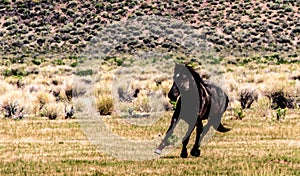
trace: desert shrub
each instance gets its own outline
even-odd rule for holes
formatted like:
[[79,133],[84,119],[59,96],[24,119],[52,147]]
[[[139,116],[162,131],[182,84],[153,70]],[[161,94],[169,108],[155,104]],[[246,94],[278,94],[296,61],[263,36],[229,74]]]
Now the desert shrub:
[[28,75],[24,68],[20,67],[21,68],[8,68],[3,71],[2,75],[6,77],[10,76],[14,76],[19,77],[26,76]]
[[110,115],[112,113],[113,109],[113,100],[111,96],[107,95],[101,95],[96,97],[96,103],[98,111],[100,114],[101,115]]
[[13,89],[13,86],[7,82],[5,81],[0,80],[0,85],[1,83],[0,90],[0,95],[3,95],[8,92],[8,91]]
[[76,62],[73,62],[69,65],[72,67],[76,67],[78,64],[77,60]]
[[242,108],[234,108],[233,111],[234,109],[234,113],[236,117],[238,120],[242,120],[245,116],[244,112]]
[[[57,102],[60,101],[60,91],[61,93],[60,89],[52,89],[52,91],[51,89],[49,93],[51,93],[55,98],[55,99]],[[58,82],[54,81],[51,82],[55,84],[57,83],[58,85]]]
[[65,115],[65,119],[72,118],[74,118],[74,115],[73,117],[74,113],[74,107],[72,106],[68,106],[66,105],[64,109]]
[[18,88],[24,88],[25,84],[23,80],[22,82],[22,79],[18,79],[16,84]]
[[44,92],[41,91],[37,93],[36,100],[37,105],[40,111],[41,110],[42,110],[45,105],[54,100],[54,98],[51,94]]
[[51,62],[56,65],[64,65],[66,64],[62,61],[64,60],[58,59]]
[[285,12],[293,12],[293,8],[290,6],[286,6],[284,9]]
[[135,102],[134,101],[135,105],[134,103],[135,107],[135,110],[139,112],[147,112],[147,113],[151,111],[151,107],[149,98],[145,96],[138,96]]
[[35,58],[33,60],[32,58],[32,63],[36,65],[40,65],[41,63],[41,61],[39,59]]
[[76,7],[77,3],[77,1],[69,1],[67,7],[68,8],[72,8]]
[[162,90],[162,91],[165,96],[167,95],[172,85],[172,82],[167,80],[163,81],[162,80],[160,86]]
[[95,6],[96,9],[99,10],[103,10],[104,9],[104,5],[101,3],[97,3]]
[[24,106],[21,106],[17,100],[7,100],[3,102],[2,107],[2,108],[4,112],[4,116],[7,118],[18,119],[22,119],[24,116]]
[[276,120],[281,121],[279,120],[284,120],[285,118],[287,109],[286,108],[282,109],[283,108],[277,108],[276,111]]
[[73,96],[73,85],[71,84],[67,84],[65,88],[63,96],[61,93],[60,97],[61,96],[65,97],[67,101],[71,101]]
[[243,90],[242,90],[240,94],[240,99],[238,100],[242,103],[241,104],[242,109],[246,109],[247,107],[247,109],[251,108],[252,103],[258,99],[258,95],[256,91],[255,90],[245,89]]
[[86,76],[93,75],[93,70],[91,69],[88,69],[84,70],[80,70],[75,73],[77,76]]
[[1,0],[0,3],[0,4],[9,5],[10,5],[11,1],[12,0]]
[[280,91],[276,91],[274,92],[273,92],[268,95],[267,95],[269,99],[270,99],[272,104],[271,103],[271,107],[272,109],[276,109],[280,108],[282,109],[289,108],[294,108],[293,101],[294,100],[290,98],[286,98],[286,94],[285,96],[284,92]]
[[79,38],[75,37],[73,38],[69,41],[71,44],[78,44],[80,42]]
[[58,117],[59,113],[59,109],[57,104],[53,103],[51,103],[46,105],[42,108],[44,109],[41,109],[40,114],[41,117],[46,117],[50,119],[50,120],[54,120]]

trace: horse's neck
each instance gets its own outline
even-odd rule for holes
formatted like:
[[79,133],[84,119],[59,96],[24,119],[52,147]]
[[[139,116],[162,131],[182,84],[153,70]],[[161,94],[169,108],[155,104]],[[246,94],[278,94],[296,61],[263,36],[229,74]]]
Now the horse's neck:
[[195,83],[190,83],[189,88],[187,91],[184,90],[180,92],[181,96],[186,97],[190,97],[197,98],[196,94],[197,95],[198,94],[199,96],[199,92],[197,84],[194,82]]

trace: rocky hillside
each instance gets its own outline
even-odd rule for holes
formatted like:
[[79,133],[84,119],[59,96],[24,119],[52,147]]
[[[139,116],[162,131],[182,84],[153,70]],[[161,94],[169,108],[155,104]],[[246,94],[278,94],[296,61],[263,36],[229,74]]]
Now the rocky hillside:
[[[0,58],[27,55],[36,55],[48,53],[62,53],[75,55],[81,51],[93,37],[98,35],[105,27],[113,22],[121,21],[138,16],[151,15],[165,16],[181,20],[198,30],[204,35],[208,42],[214,43],[214,49],[218,52],[240,53],[253,51],[254,52],[262,52],[298,54],[300,50],[300,15],[299,11],[300,5],[300,0],[246,0],[242,1],[228,0],[182,0],[160,1],[149,0],[145,1],[135,0],[70,1],[64,0],[0,0]],[[137,38],[135,38],[147,47],[145,40]],[[162,43],[154,42],[156,47],[164,47]],[[149,40],[159,40],[154,37]]]

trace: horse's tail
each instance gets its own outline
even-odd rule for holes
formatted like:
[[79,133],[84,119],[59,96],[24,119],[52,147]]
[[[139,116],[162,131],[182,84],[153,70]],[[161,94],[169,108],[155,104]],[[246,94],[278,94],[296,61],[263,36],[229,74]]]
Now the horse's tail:
[[230,128],[228,128],[224,127],[222,123],[220,123],[217,129],[217,131],[222,132],[222,133],[230,131]]
[[[224,127],[222,123],[220,123],[217,129],[217,131],[222,132],[226,132],[230,131],[230,128],[228,128]],[[227,95],[224,93],[226,98],[225,102],[226,100],[225,104],[223,112],[224,111],[225,112],[227,108],[229,103],[229,99]]]

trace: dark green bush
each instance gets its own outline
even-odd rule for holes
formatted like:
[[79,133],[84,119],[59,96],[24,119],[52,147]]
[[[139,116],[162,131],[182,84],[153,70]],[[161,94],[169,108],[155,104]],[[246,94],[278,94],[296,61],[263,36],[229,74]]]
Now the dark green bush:
[[75,73],[77,76],[86,76],[93,75],[93,70],[92,69],[89,69],[85,70],[80,70]]
[[62,61],[64,60],[59,59],[52,62],[52,63],[56,65],[64,65],[66,64]]
[[41,61],[39,59],[35,58],[32,60],[32,63],[36,65],[40,65],[41,63]]

